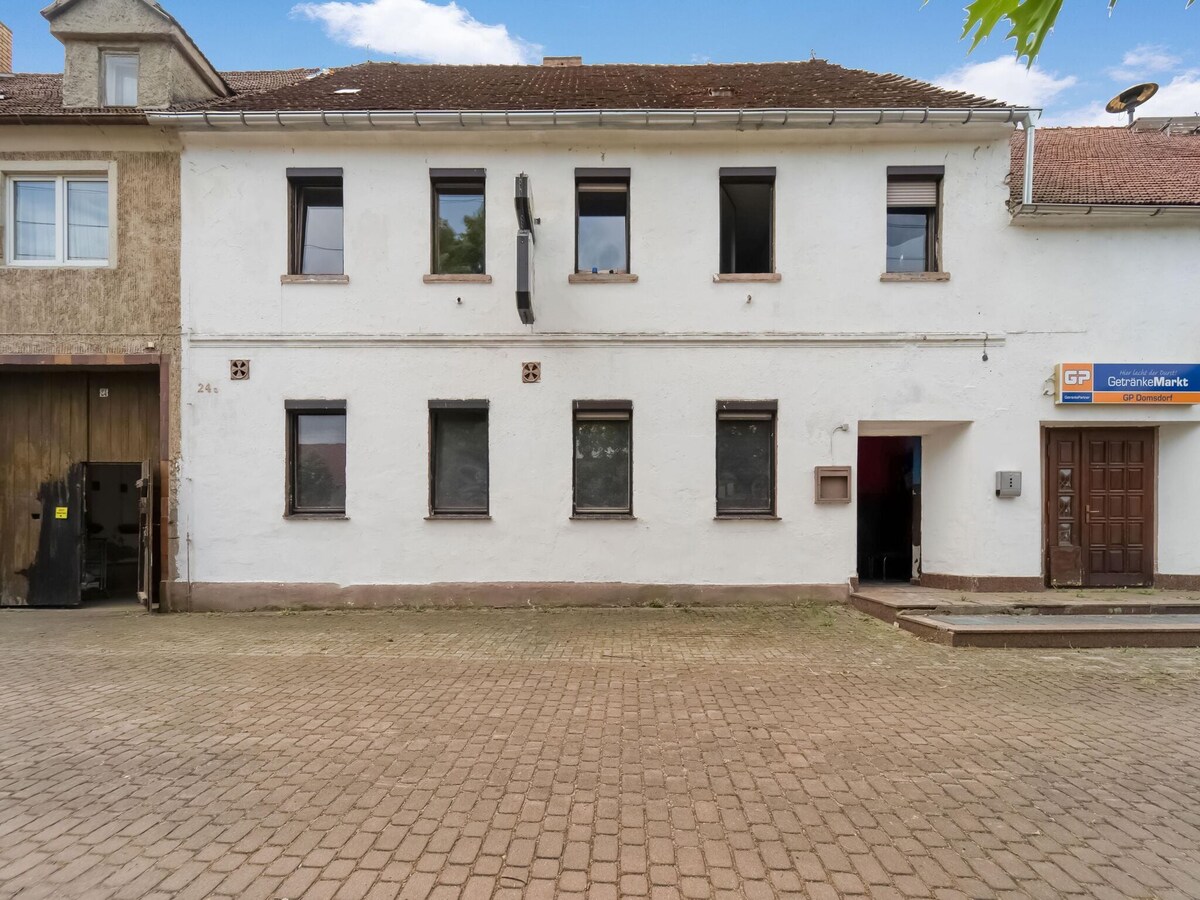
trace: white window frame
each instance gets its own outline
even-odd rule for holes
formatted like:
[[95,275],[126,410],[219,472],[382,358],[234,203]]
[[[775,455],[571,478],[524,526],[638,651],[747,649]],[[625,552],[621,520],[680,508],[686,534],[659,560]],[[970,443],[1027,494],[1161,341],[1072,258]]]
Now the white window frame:
[[100,89],[103,107],[127,108],[129,104],[117,104],[112,102],[108,95],[108,64],[110,59],[122,57],[132,57],[135,61],[135,72],[134,83],[135,103],[131,106],[136,109],[140,104],[141,99],[140,82],[140,55],[138,50],[113,49],[111,50],[102,50],[100,56]]
[[[117,266],[117,184],[115,163],[104,161],[10,161],[13,167],[0,169],[0,185],[3,189],[4,264],[9,267],[50,268],[109,268]],[[51,260],[16,260],[15,255],[15,192],[14,185],[15,181],[39,181],[54,182],[56,186],[55,258]],[[67,254],[67,183],[72,181],[89,182],[108,182],[108,251],[106,259],[68,259]]]

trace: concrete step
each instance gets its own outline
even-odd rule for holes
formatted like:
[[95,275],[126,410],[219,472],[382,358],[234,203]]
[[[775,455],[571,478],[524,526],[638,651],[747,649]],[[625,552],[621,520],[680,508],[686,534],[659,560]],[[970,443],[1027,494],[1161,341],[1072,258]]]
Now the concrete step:
[[1010,648],[1056,648],[1152,647],[1175,648],[1200,646],[1200,612],[1150,613],[1139,610],[1137,614],[1046,613],[1022,614],[950,614],[915,612],[900,612],[895,619],[895,625],[925,640],[955,647]]
[[1068,594],[1048,591],[1044,594],[1030,594],[1014,600],[1011,594],[1002,600],[990,598],[983,594],[970,595],[964,600],[933,593],[879,594],[860,591],[850,594],[850,604],[859,611],[893,624],[900,614],[959,615],[1169,615],[1200,613],[1200,597],[1162,597],[1151,595],[1133,597],[1121,594],[1103,598],[1078,598]]

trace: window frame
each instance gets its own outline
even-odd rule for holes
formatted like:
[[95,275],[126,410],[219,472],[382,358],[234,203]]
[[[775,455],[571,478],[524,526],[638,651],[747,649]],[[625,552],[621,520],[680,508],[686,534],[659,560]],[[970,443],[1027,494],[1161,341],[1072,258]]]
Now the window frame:
[[[714,482],[716,519],[760,519],[771,520],[778,519],[778,402],[774,400],[749,401],[727,400],[717,402],[714,426]],[[770,460],[768,472],[770,482],[769,508],[723,508],[720,496],[720,454],[719,431],[722,421],[751,421],[771,421]]]
[[[26,163],[22,162],[21,168],[0,172],[0,182],[4,189],[4,264],[11,267],[54,268],[107,268],[115,265],[116,213],[115,180],[110,166],[98,170],[94,164],[78,170],[65,168],[59,163],[53,169],[25,168]],[[17,182],[32,182],[53,183],[55,187],[55,255],[53,259],[39,260],[20,260],[16,258],[16,186]],[[68,255],[68,183],[107,183],[107,224],[108,232],[106,258],[71,259]]]
[[[627,400],[577,400],[572,403],[571,453],[572,459],[572,519],[634,519],[633,502],[633,403]],[[627,464],[628,476],[628,503],[623,507],[580,507],[578,497],[579,493],[578,460],[576,455],[577,439],[577,429],[580,422],[601,420],[628,422],[629,432],[629,447]]]
[[[934,183],[936,199],[932,205],[916,206],[891,206],[885,198],[885,262],[884,273],[888,275],[911,275],[940,274],[945,272],[942,257],[942,243],[944,166],[888,166],[886,183],[888,188],[894,183]],[[887,219],[893,212],[899,214],[924,215],[926,232],[925,241],[925,269],[915,272],[904,272],[892,269],[887,255],[886,234],[888,224]]]
[[[431,207],[430,230],[430,262],[429,275],[447,275],[451,277],[478,276],[487,275],[487,234],[486,169],[430,169],[430,191]],[[484,215],[484,230],[482,252],[482,270],[477,273],[446,273],[441,271],[439,264],[439,232],[438,228],[441,192],[446,187],[449,194],[478,194],[483,198],[482,207]],[[478,185],[478,191],[467,189]]]
[[[491,454],[490,449],[490,402],[485,399],[468,399],[464,400],[430,400],[428,407],[428,519],[490,519],[491,480],[490,475]],[[485,425],[485,442],[484,446],[487,477],[487,488],[484,507],[443,509],[436,506],[437,449],[437,419],[441,413],[481,412]]]
[[[285,518],[303,519],[308,518],[333,519],[346,518],[349,495],[348,466],[349,426],[346,400],[286,400],[285,405],[286,428],[285,491]],[[343,475],[347,488],[346,500],[341,507],[301,507],[296,503],[297,490],[298,440],[299,436],[298,419],[304,415],[325,416],[340,416],[345,418],[347,458]]]
[[592,274],[590,269],[582,269],[579,262],[580,244],[580,199],[581,189],[598,192],[623,190],[626,198],[625,227],[625,265],[623,269],[608,270],[597,274],[629,275],[633,272],[631,253],[631,224],[632,214],[631,191],[631,173],[629,168],[617,168],[576,168],[575,173],[574,273],[578,275],[583,274]]
[[[321,279],[326,278],[343,279],[346,273],[345,210],[345,188],[342,168],[288,168],[286,172],[288,195],[288,246],[287,275],[291,277]],[[342,263],[340,272],[303,273],[303,254],[307,223],[305,193],[310,188],[327,189],[336,187],[342,194]]]
[[[100,54],[100,105],[105,108],[139,108],[141,98],[140,81],[140,52],[136,49],[114,49],[108,50],[102,50]],[[135,102],[131,104],[119,104],[110,102],[108,95],[109,91],[108,78],[108,62],[118,58],[132,58],[135,62],[134,85]]]
[[769,238],[769,269],[764,272],[725,272],[721,264],[725,246],[724,218],[718,205],[718,275],[776,275],[778,263],[776,254],[777,194],[776,184],[777,178],[777,167],[770,167],[720,167],[719,172],[719,192],[723,192],[726,184],[767,184],[770,189]]

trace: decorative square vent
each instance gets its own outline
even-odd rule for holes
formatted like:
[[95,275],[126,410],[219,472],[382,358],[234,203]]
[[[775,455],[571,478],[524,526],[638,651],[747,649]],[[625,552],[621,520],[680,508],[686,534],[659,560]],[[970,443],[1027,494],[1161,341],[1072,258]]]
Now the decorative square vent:
[[230,362],[230,378],[235,381],[242,380],[247,380],[250,376],[250,361],[247,359],[232,359]]
[[541,379],[541,362],[533,361],[535,362],[526,362],[522,363],[522,381],[528,384],[535,383],[539,383]]

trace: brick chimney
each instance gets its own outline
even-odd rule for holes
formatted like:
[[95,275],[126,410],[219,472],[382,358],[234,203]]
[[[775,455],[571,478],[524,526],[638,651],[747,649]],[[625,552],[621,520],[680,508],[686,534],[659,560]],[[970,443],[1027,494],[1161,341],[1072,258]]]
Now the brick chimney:
[[0,21],[0,74],[12,73],[12,31]]
[[545,67],[577,67],[583,65],[582,56],[544,56],[542,64]]

